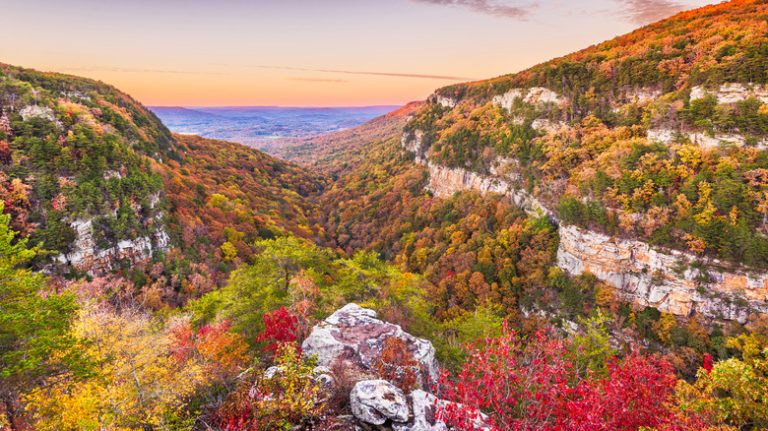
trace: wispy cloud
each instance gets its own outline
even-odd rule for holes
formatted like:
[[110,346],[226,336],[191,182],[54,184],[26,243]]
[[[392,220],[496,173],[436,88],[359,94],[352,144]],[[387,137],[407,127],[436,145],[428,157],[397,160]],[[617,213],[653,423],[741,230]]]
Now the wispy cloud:
[[299,77],[292,77],[288,80],[304,82],[323,83],[345,83],[350,81],[342,79],[323,78]]
[[510,4],[510,2],[499,0],[411,0],[421,3],[462,7],[480,13],[507,18],[522,19],[526,18],[535,4]]
[[621,14],[628,20],[636,24],[647,24],[670,16],[685,9],[686,6],[671,0],[617,0],[624,8]]
[[[392,72],[362,71],[316,68],[307,68],[286,66],[270,65],[258,65],[250,67],[262,69],[337,74],[381,76],[407,78],[458,81],[466,81],[473,80],[473,78],[454,76],[431,74],[408,73]],[[132,73],[163,74],[186,74],[209,75],[222,75],[233,72],[230,70],[226,72],[214,71],[200,71],[184,70],[162,69],[138,68],[103,66],[85,66],[81,67],[56,67],[56,71],[73,73],[92,72],[109,72]],[[329,78],[316,78],[308,77],[306,78],[293,78],[294,80],[303,81],[328,82],[346,82],[345,80]]]
[[472,78],[453,76],[412,73],[386,72],[370,71],[360,71],[333,69],[313,68],[306,68],[285,66],[265,65],[258,65],[252,67],[263,69],[312,72],[354,75],[384,76],[395,77],[440,80],[461,81],[465,81],[472,80]]
[[199,71],[181,70],[159,69],[137,68],[116,67],[102,66],[87,66],[83,67],[57,67],[55,70],[65,72],[101,72],[105,71],[109,72],[132,73],[143,73],[166,74],[187,74],[202,75],[218,75],[222,73],[218,72],[211,72]]

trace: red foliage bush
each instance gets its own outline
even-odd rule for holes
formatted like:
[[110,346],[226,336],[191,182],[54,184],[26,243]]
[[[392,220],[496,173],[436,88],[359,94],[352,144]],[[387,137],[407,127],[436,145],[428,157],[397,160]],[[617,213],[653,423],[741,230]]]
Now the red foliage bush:
[[441,409],[439,413],[443,420],[461,430],[477,430],[478,410],[489,414],[487,421],[497,430],[578,430],[582,431],[635,430],[641,427],[660,427],[672,420],[673,414],[670,410],[676,379],[670,365],[660,358],[633,353],[622,359],[613,358],[606,364],[608,372],[606,377],[600,377],[590,372],[578,373],[569,350],[569,342],[549,331],[541,331],[524,341],[505,327],[503,335],[472,347],[464,367],[454,379],[448,374],[442,375],[440,387],[443,397],[464,404]]
[[265,351],[274,354],[278,349],[281,344],[296,342],[297,338],[298,324],[298,318],[285,309],[285,306],[270,313],[265,314],[263,317],[265,328],[263,332],[259,334],[256,341],[264,344]]

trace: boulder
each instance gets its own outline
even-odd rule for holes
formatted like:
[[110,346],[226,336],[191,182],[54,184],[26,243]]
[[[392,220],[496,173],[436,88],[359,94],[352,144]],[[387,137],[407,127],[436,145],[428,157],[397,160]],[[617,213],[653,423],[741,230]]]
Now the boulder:
[[405,427],[401,427],[396,431],[447,431],[448,427],[445,423],[437,419],[437,410],[442,404],[441,400],[429,393],[422,390],[414,390],[411,394],[413,417],[411,423]]
[[350,404],[353,415],[362,422],[375,425],[383,425],[389,420],[396,422],[406,422],[409,418],[409,409],[406,396],[401,390],[391,383],[385,380],[367,380],[356,383],[350,394]]
[[379,320],[375,311],[361,307],[356,304],[348,304],[315,326],[309,336],[302,344],[303,353],[308,356],[315,355],[319,366],[331,368],[335,365],[342,365],[359,376],[370,376],[372,368],[380,357],[386,338],[397,337],[404,342],[408,351],[419,364],[418,377],[421,384],[425,387],[437,381],[439,371],[434,348],[430,342],[416,337],[402,330],[400,326]]
[[[395,423],[392,427],[394,431],[447,431],[451,428],[444,422],[437,417],[440,409],[452,406],[456,406],[460,407],[462,405],[449,401],[440,399],[432,394],[422,390],[414,390],[409,397],[411,401],[412,411],[412,417],[408,423]],[[477,412],[477,416],[473,422],[473,430],[480,431],[490,431],[494,429],[489,423],[489,418],[481,412]]]

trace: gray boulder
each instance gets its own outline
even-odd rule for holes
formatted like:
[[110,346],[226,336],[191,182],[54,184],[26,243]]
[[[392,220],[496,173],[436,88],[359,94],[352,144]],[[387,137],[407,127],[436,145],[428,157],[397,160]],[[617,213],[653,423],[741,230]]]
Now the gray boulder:
[[357,382],[350,394],[350,405],[354,416],[362,422],[374,425],[383,425],[389,420],[396,422],[406,422],[409,418],[409,410],[407,398],[401,390],[388,381],[382,380],[368,380]]
[[372,368],[381,355],[385,340],[391,337],[396,337],[404,341],[408,350],[419,365],[418,376],[421,384],[425,387],[436,382],[439,375],[438,365],[435,356],[435,349],[429,341],[414,336],[402,330],[400,326],[379,320],[374,310],[363,308],[356,304],[351,303],[338,310],[314,327],[312,332],[302,345],[305,355],[317,355],[318,365],[331,368],[336,364],[341,364],[345,367],[359,368],[359,375],[370,375]]

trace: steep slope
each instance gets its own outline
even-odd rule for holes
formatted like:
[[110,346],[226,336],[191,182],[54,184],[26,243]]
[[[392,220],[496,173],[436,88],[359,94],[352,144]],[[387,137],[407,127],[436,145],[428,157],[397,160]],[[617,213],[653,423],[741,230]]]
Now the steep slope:
[[466,189],[504,194],[529,210],[549,215],[560,223],[559,267],[573,274],[591,272],[615,287],[623,298],[679,315],[703,314],[709,317],[744,320],[752,312],[768,312],[768,205],[768,20],[768,5],[761,1],[739,0],[684,13],[615,39],[512,75],[439,89],[406,126],[402,144],[430,171],[429,189],[441,197]]
[[[174,135],[174,148],[180,155],[179,159],[155,165],[163,179],[164,191],[171,216],[168,222],[169,233],[179,247],[179,252],[167,256],[164,264],[169,268],[188,268],[171,275],[178,279],[197,279],[196,291],[206,291],[225,282],[229,271],[243,261],[248,261],[254,252],[254,242],[259,239],[290,235],[306,238],[311,237],[314,230],[309,221],[309,216],[314,207],[309,197],[321,193],[325,182],[296,165],[279,160],[262,152],[240,144],[207,139],[195,136]],[[195,263],[195,268],[189,268],[189,262]]]
[[[169,297],[182,290],[182,279],[206,279],[202,291],[221,281],[217,274],[226,274],[230,267],[253,252],[248,244],[261,237],[271,237],[286,232],[305,237],[311,235],[306,214],[309,204],[304,197],[321,189],[322,183],[298,167],[243,146],[198,138],[172,136],[155,115],[127,95],[105,84],[82,78],[0,65],[0,196],[5,202],[5,211],[13,215],[13,227],[51,252],[38,265],[61,268],[56,272],[84,271],[96,275],[120,269],[154,274],[150,277],[172,287]],[[148,281],[133,277],[140,286]],[[155,255],[155,266],[146,266]]]
[[168,236],[164,228],[161,196],[162,182],[150,167],[150,159],[158,162],[175,157],[170,134],[154,116],[129,97],[104,84],[71,76],[43,73],[0,64],[0,150],[2,157],[0,183],[7,210],[13,215],[14,226],[57,254],[53,261],[98,272],[106,270],[122,259],[131,262],[146,259],[154,252],[168,249]]

